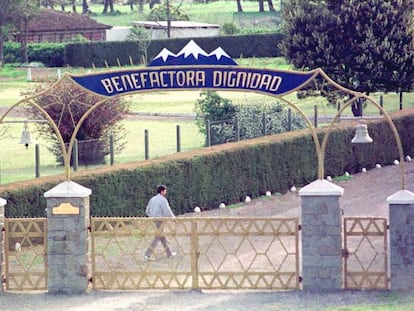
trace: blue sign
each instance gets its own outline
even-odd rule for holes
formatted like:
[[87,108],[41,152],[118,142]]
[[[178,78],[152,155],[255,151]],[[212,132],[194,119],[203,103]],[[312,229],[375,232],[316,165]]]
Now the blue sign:
[[110,97],[130,93],[161,90],[196,90],[200,89],[235,90],[247,90],[279,96],[300,88],[317,74],[317,70],[307,72],[285,71],[266,69],[239,67],[220,47],[208,55],[191,40],[179,53],[174,54],[165,49],[152,61],[148,67],[130,70],[113,71],[80,76],[70,75],[73,80],[87,90],[103,96]]

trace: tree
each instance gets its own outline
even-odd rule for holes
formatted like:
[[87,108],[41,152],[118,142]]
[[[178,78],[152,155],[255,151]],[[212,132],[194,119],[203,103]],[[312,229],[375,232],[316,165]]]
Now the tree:
[[113,13],[115,12],[114,7],[113,0],[104,0],[103,2],[104,6],[103,11],[102,13],[104,14],[108,14],[108,10],[109,8],[109,13]]
[[171,38],[171,21],[184,20],[188,21],[189,17],[180,10],[182,3],[182,1],[176,6],[170,4],[170,0],[166,0],[159,5],[154,7],[150,12],[148,18],[153,21],[167,21],[167,38]]
[[27,50],[28,37],[27,39],[28,29],[28,24],[31,18],[35,15],[39,8],[38,0],[18,0],[12,5],[13,10],[8,19],[9,25],[12,25],[13,30],[17,32],[22,53],[22,61],[27,63],[28,59]]
[[243,12],[242,5],[241,4],[241,0],[236,0],[237,6],[237,12]]
[[89,7],[87,1],[88,0],[82,0],[82,14],[86,14],[90,13]]
[[307,1],[292,1],[284,5],[284,27],[285,39],[280,46],[285,56],[296,68],[307,69],[321,68],[332,78],[343,86],[363,92],[408,90],[412,88],[414,76],[414,37],[413,18],[414,0],[368,0],[364,1],[346,0],[341,1],[335,0],[324,1],[320,0],[311,2]]
[[[120,122],[128,111],[126,103],[117,98],[112,99],[96,108],[85,120],[82,124],[79,131],[76,136],[79,146],[78,151],[80,164],[101,164],[105,161],[104,157],[109,154],[109,136],[112,135],[115,145],[117,146],[116,151],[120,151],[124,146],[123,137],[125,137],[125,131]],[[35,103],[44,109],[49,115],[58,127],[64,142],[68,144],[74,129],[78,122],[85,112],[103,98],[85,92],[81,88],[66,80],[61,80],[53,89],[33,99]],[[62,156],[60,146],[57,140],[56,135],[48,123],[35,123],[39,130],[39,135],[48,140],[55,141],[51,150],[59,162],[62,162]],[[44,117],[38,109],[29,104],[28,113],[33,119],[43,119]],[[41,85],[24,95],[30,95],[46,90],[45,85]]]
[[5,27],[9,18],[9,15],[12,11],[12,5],[16,3],[15,0],[2,0],[0,3],[0,67],[4,66],[3,65],[4,55],[4,33]]
[[144,7],[144,0],[128,0],[127,3],[130,7],[130,10],[133,11],[134,11],[134,5],[136,5],[139,13],[143,13]]
[[[264,6],[264,0],[258,0],[259,8],[259,12],[263,12],[265,11]],[[242,6],[241,4],[241,0],[236,0],[237,6],[237,12],[243,12]],[[272,0],[267,0],[268,5],[269,9],[269,11],[275,11]]]
[[150,32],[143,27],[132,27],[128,36],[127,35],[127,40],[136,42],[138,46],[139,51],[142,53],[142,62],[143,64],[147,64],[148,58],[148,49],[151,43],[151,36]]

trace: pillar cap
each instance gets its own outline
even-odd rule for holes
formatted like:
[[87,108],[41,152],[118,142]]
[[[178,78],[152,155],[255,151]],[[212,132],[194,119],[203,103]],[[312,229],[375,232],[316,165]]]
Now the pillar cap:
[[72,181],[65,181],[60,184],[56,186],[43,194],[45,198],[58,197],[86,197],[90,195],[91,195],[92,191],[90,189],[80,185]]
[[7,200],[6,200],[2,198],[0,198],[0,206],[5,206],[7,204]]
[[411,192],[407,190],[401,190],[388,197],[387,200],[388,204],[413,204],[414,202],[414,193]]
[[299,195],[302,196],[342,196],[344,191],[344,189],[343,188],[328,181],[323,179],[318,179],[299,190]]

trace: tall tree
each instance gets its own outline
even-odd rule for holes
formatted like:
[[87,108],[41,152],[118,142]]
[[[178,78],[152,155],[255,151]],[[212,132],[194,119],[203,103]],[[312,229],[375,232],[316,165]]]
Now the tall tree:
[[115,12],[114,7],[113,0],[105,0],[103,1],[104,7],[103,12],[101,13],[106,14],[108,14],[108,9],[110,14]]
[[4,66],[3,65],[4,57],[4,30],[6,25],[9,18],[9,15],[12,11],[12,5],[16,3],[16,1],[14,0],[2,0],[0,3],[0,67]]
[[243,12],[242,5],[241,4],[241,0],[236,0],[237,6],[237,12]]
[[267,0],[268,6],[269,7],[269,11],[274,12],[275,11],[272,0]]
[[28,36],[28,24],[31,18],[35,15],[39,8],[39,4],[37,0],[18,0],[15,4],[13,9],[13,13],[10,17],[10,23],[13,25],[14,29],[18,34],[19,41],[21,48],[22,58],[23,62],[28,62],[27,47],[28,39],[27,34]]
[[285,39],[281,45],[285,56],[296,68],[305,69],[321,68],[341,85],[364,92],[380,90],[388,91],[407,90],[412,89],[414,77],[414,37],[413,18],[414,0],[367,0],[363,1],[347,0],[332,0],[324,1],[320,0],[311,2],[305,1],[292,1],[284,5],[284,25]]
[[82,0],[82,14],[86,14],[90,13],[89,7],[87,1],[88,0]]
[[[264,0],[258,0],[259,8],[259,12],[263,12],[265,11],[264,6]],[[243,12],[243,9],[241,4],[241,0],[236,0],[237,6],[237,12]],[[269,10],[270,11],[275,11],[274,7],[273,2],[272,0],[266,0],[268,4]]]
[[171,22],[173,21],[184,20],[188,21],[189,17],[184,13],[182,12],[181,7],[183,3],[182,0],[175,6],[170,3],[170,0],[165,0],[160,4],[154,7],[150,12],[147,19],[154,21],[167,21],[167,27],[166,31],[167,35],[167,39],[171,37]]

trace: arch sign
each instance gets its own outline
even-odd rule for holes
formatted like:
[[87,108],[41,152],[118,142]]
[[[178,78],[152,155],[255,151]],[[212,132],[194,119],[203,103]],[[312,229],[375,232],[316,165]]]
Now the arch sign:
[[[336,83],[320,68],[305,72],[258,68],[241,67],[220,47],[208,54],[191,39],[182,50],[175,54],[164,48],[151,62],[147,67],[133,69],[109,71],[80,75],[65,73],[64,77],[54,85],[58,84],[64,79],[68,79],[89,92],[97,95],[103,99],[94,104],[75,122],[70,141],[67,147],[64,142],[57,123],[41,106],[30,101],[41,94],[37,94],[23,99],[7,110],[0,118],[0,125],[5,117],[13,108],[22,103],[30,103],[42,113],[55,132],[62,150],[64,161],[66,179],[70,180],[70,157],[76,136],[82,124],[92,111],[113,97],[142,92],[174,90],[189,90],[210,89],[232,91],[247,91],[260,93],[279,98],[300,113],[311,131],[318,159],[318,179],[324,179],[324,158],[326,146],[331,129],[340,117],[341,113],[355,101],[361,98],[374,104],[382,113],[387,120],[395,136],[399,151],[402,174],[402,189],[405,183],[402,145],[396,128],[391,119],[381,106],[372,98],[361,93],[350,90]],[[291,101],[284,96],[310,84],[313,81],[319,93],[338,92],[342,94],[345,101],[329,125],[328,129],[321,142],[312,123],[304,112]],[[322,81],[321,86],[316,80]],[[62,106],[62,112],[67,108]],[[43,90],[42,94],[48,92]]]
[[209,88],[221,90],[242,90],[258,92],[276,96],[280,96],[300,88],[311,80],[320,71],[316,70],[306,72],[286,71],[239,67],[235,61],[220,47],[210,53],[206,53],[192,39],[182,50],[175,54],[164,48],[152,61],[147,67],[136,69],[115,71],[78,76],[69,74],[71,79],[87,90],[105,97],[110,97],[133,92],[187,89],[187,90]]

